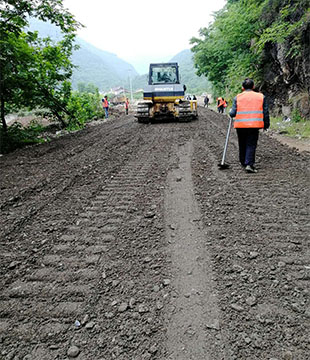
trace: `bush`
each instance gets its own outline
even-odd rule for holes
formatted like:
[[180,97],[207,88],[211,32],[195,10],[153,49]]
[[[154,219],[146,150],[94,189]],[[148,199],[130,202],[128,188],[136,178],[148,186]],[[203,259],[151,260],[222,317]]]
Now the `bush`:
[[296,107],[292,112],[291,117],[292,121],[296,123],[298,123],[304,121],[304,120],[300,112]]
[[74,130],[79,129],[84,127],[85,123],[97,118],[103,117],[103,110],[101,106],[101,100],[100,96],[98,92],[96,94],[90,93],[73,92],[69,100],[68,105],[68,109],[73,116],[69,118],[68,127],[69,130]]
[[27,145],[32,144],[41,143],[45,140],[38,138],[39,134],[44,131],[44,127],[38,124],[32,123],[28,128],[23,128],[21,124],[17,123],[12,124],[14,125],[8,127],[7,132],[4,131],[2,125],[0,127],[0,153],[8,153],[18,148],[21,148]]

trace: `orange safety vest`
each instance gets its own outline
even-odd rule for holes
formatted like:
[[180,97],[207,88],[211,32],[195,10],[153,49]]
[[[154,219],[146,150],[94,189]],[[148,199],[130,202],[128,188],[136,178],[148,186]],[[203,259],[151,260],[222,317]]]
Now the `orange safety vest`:
[[129,106],[129,101],[126,100],[125,103],[125,108],[127,109]]
[[237,110],[234,123],[234,128],[264,128],[264,122],[263,107],[264,95],[260,93],[257,93],[253,91],[245,91],[237,95]]
[[105,108],[109,107],[108,100],[104,98],[103,101],[103,107]]
[[225,102],[224,100],[220,98],[218,101],[219,101],[218,107],[222,106],[226,103]]

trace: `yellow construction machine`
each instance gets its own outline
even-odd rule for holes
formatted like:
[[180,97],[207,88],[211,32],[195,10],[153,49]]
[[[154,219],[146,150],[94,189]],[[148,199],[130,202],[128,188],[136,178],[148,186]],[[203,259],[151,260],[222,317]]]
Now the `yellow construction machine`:
[[163,120],[174,119],[181,122],[187,122],[197,118],[198,117],[197,108],[197,100],[189,100],[185,98],[185,94],[186,86],[180,84],[179,71],[178,63],[157,63],[155,64],[150,64],[148,84],[144,89],[143,97],[144,99],[138,103],[136,115],[138,122],[143,123],[148,123],[157,120]]

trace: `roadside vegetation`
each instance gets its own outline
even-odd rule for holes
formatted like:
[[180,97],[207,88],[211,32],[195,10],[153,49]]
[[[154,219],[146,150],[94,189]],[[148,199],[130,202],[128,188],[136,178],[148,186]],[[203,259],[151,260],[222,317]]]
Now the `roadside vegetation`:
[[[11,151],[26,144],[44,141],[39,135],[46,129],[38,123],[32,123],[27,129],[17,124],[8,127],[6,120],[7,115],[24,111],[35,116],[41,116],[57,123],[60,129],[76,130],[83,127],[87,121],[102,116],[102,110],[100,104],[101,98],[97,88],[90,85],[83,86],[77,91],[73,91],[70,82],[74,66],[70,59],[73,51],[78,48],[75,44],[76,30],[82,26],[63,6],[63,0],[47,0],[43,1],[27,0],[5,0],[0,8],[0,116],[1,120],[0,133],[0,153]],[[37,18],[44,21],[48,21],[60,28],[63,38],[57,42],[53,41],[49,38],[40,38],[38,33],[26,29],[30,18]]]
[[297,109],[292,113],[292,117],[271,117],[270,129],[280,134],[283,134],[291,137],[300,138],[298,139],[310,138],[310,121],[309,121],[301,116]]
[[298,98],[300,94],[309,99],[309,79],[310,66],[309,62],[310,12],[309,0],[228,0],[223,9],[214,14],[214,22],[207,27],[200,29],[200,38],[195,37],[191,39],[196,69],[199,75],[205,75],[212,84],[212,91],[215,98],[223,96],[231,102],[234,96],[240,92],[242,80],[247,77],[253,78],[258,88],[270,97],[272,107],[278,111],[284,105],[290,105],[291,110],[297,109],[304,118],[310,118],[310,105],[299,102],[293,102],[294,98]]
[[[60,128],[72,131],[83,128],[88,121],[103,117],[100,92],[95,85],[80,83],[76,92],[71,83],[73,70],[72,55],[78,48],[76,44],[76,31],[83,25],[76,21],[73,15],[64,8],[62,0],[4,0],[0,7],[0,153],[9,152],[23,145],[49,140],[41,134],[47,131],[40,122],[33,122],[27,129],[19,125],[8,126],[6,119],[8,115],[23,111],[49,120]],[[310,72],[309,59],[310,9],[308,0],[228,0],[226,6],[215,14],[214,22],[207,27],[200,30],[200,37],[192,39],[194,57],[198,75],[204,75],[208,90],[212,87],[213,97],[224,96],[231,105],[233,97],[240,91],[240,83],[246,77],[252,77],[260,89],[269,94],[275,108],[287,103],[292,109],[291,119],[297,119],[299,114],[301,120],[290,122],[300,126],[310,118],[309,89]],[[57,41],[48,37],[41,38],[38,32],[29,30],[29,19],[36,19],[51,23],[61,31],[62,37]],[[180,65],[186,74],[191,72],[190,54],[183,52],[179,56]],[[200,90],[190,83],[189,92],[197,94]],[[140,78],[145,85],[145,74]],[[134,99],[139,98],[141,94],[134,94]],[[184,75],[185,82],[191,81]],[[109,101],[114,99],[109,93]],[[123,94],[130,99],[130,94]]]

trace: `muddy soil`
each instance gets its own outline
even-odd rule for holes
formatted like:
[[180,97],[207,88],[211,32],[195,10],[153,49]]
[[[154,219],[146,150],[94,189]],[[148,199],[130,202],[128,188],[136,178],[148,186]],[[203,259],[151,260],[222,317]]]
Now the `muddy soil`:
[[230,168],[221,172],[217,166],[222,154],[228,121],[228,117],[200,107],[199,120],[189,123],[138,124],[132,116],[124,116],[89,127],[78,133],[66,135],[51,142],[23,149],[0,158],[0,235],[0,360],[46,360],[59,359],[102,360],[106,359],[233,360],[307,360],[310,352],[310,318],[309,295],[310,265],[309,234],[309,152],[299,152],[262,133],[257,151],[258,174],[246,174],[239,165],[237,157],[238,147],[234,130],[231,135],[227,157]]

